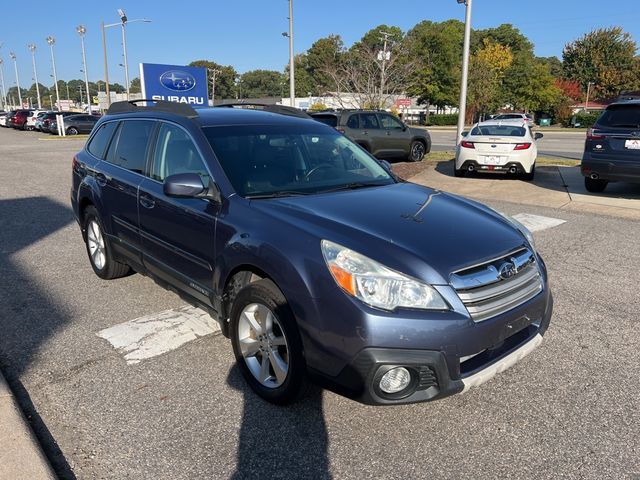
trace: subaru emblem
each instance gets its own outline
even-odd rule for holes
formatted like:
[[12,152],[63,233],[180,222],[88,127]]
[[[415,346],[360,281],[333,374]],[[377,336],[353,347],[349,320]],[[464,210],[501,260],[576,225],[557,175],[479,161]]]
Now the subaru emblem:
[[514,276],[517,272],[516,265],[515,267],[514,263],[509,262],[505,262],[499,267],[498,272],[499,278],[505,280],[510,278]]
[[184,92],[193,89],[196,84],[195,78],[187,72],[176,70],[172,70],[162,74],[160,77],[160,83],[166,88],[170,90]]

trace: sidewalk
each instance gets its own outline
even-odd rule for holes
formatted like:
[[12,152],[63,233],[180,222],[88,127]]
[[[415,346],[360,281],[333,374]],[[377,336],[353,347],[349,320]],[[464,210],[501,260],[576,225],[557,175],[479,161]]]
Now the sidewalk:
[[34,435],[21,412],[4,378],[0,372],[0,480],[47,480],[56,478]]

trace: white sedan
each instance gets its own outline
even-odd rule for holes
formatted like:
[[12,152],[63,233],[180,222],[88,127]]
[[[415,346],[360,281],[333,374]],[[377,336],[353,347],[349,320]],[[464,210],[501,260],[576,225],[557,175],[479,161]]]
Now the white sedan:
[[535,164],[537,156],[536,140],[544,136],[540,133],[533,135],[528,125],[523,122],[516,124],[511,121],[505,123],[492,120],[475,124],[471,130],[464,135],[456,149],[454,172],[456,177],[463,177],[465,173],[477,171],[518,175],[527,180],[533,180],[535,172]]

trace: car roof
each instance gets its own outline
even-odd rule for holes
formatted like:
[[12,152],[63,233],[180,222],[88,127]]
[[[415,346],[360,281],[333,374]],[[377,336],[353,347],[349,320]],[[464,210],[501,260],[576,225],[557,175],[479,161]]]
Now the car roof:
[[607,108],[628,105],[640,106],[640,99],[631,99],[627,100],[620,100],[613,103],[607,106]]

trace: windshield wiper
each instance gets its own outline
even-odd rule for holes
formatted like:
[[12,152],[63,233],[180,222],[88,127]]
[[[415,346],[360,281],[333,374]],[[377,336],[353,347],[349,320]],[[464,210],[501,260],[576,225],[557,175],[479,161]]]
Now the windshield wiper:
[[323,193],[340,191],[347,190],[353,190],[362,188],[384,186],[391,184],[386,182],[385,183],[379,182],[353,182],[343,185],[339,186],[318,192],[319,193]]
[[246,195],[245,198],[250,199],[261,199],[278,198],[294,196],[302,196],[309,195],[309,192],[293,191],[278,191],[276,192],[269,193],[250,195]]

